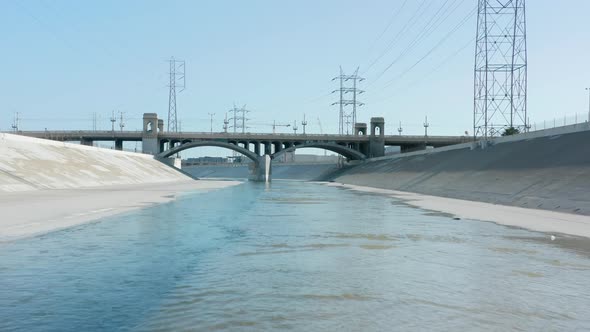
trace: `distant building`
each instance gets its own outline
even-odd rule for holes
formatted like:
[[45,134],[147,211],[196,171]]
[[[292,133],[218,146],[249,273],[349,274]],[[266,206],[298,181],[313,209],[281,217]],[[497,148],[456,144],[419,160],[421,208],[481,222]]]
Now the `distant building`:
[[204,156],[206,157],[189,158],[185,160],[183,160],[183,165],[205,165],[220,164],[224,164],[229,162],[228,158],[222,157],[214,157]]
[[390,155],[397,154],[401,153],[401,147],[397,146],[386,146],[385,149],[385,155]]
[[305,154],[285,153],[282,158],[280,158],[279,162],[284,163],[308,163],[312,164],[323,163],[332,163],[336,164],[338,161],[338,155],[326,155],[328,156],[321,155]]

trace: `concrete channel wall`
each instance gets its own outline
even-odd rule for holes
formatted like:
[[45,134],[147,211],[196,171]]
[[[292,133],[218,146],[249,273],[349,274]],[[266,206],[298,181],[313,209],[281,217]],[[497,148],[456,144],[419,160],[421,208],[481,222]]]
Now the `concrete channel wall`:
[[590,133],[588,123],[575,126],[571,126],[515,136],[495,139],[484,144],[478,142],[381,158],[336,172],[325,178],[336,182],[438,196],[516,206],[551,210],[586,215],[590,215]]
[[68,189],[120,185],[172,182],[176,181],[189,180],[187,176],[156,160],[152,156],[134,153],[53,141],[0,133],[0,192],[10,192],[49,189]]

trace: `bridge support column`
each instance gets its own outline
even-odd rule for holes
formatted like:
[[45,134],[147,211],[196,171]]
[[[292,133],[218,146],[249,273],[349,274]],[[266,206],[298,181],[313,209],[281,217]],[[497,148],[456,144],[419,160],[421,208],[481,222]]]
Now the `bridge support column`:
[[260,142],[254,142],[254,151],[256,155],[260,156]]
[[93,146],[93,141],[90,139],[86,138],[82,138],[80,142],[81,145],[89,146]]
[[251,163],[249,167],[250,169],[250,173],[249,180],[256,182],[271,182],[271,159],[270,155],[266,154],[265,155],[258,157],[258,163]]
[[272,153],[272,143],[270,142],[265,142],[263,143],[264,145],[264,154],[271,155]]
[[119,140],[115,140],[115,149],[121,151],[123,150],[123,140],[117,139]]

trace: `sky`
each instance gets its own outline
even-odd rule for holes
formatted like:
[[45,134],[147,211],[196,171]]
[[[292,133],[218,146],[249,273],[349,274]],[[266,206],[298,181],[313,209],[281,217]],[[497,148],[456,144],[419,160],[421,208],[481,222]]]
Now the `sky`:
[[[235,104],[250,109],[250,132],[272,132],[272,122],[293,124],[307,118],[307,133],[320,133],[338,132],[338,108],[330,105],[339,98],[330,92],[338,88],[333,78],[339,75],[339,66],[349,75],[359,66],[359,73],[365,78],[360,87],[366,91],[359,99],[366,104],[358,109],[358,121],[367,122],[374,116],[385,117],[385,134],[397,134],[400,121],[404,134],[423,134],[423,121],[427,115],[430,135],[460,135],[473,129],[473,79],[477,0],[427,0],[421,8],[422,0],[313,0],[286,1],[266,0],[167,1],[133,0],[72,1],[68,0],[1,0],[0,5],[0,70],[0,130],[10,130],[15,112],[20,112],[21,130],[93,129],[93,113],[98,117],[98,129],[110,130],[111,111],[122,112],[127,130],[140,130],[142,113],[153,112],[166,119],[168,110],[168,59],[173,56],[186,62],[186,89],[178,94],[178,116],[183,131],[210,131],[209,113],[213,113],[213,131],[222,131],[224,114]],[[551,1],[537,0],[527,2],[529,79],[528,112],[532,123],[588,113],[588,92],[584,89],[590,86],[590,19],[590,0]],[[442,12],[449,15],[436,29],[421,39],[416,38],[429,21]],[[279,127],[276,131],[291,132],[291,128]]]

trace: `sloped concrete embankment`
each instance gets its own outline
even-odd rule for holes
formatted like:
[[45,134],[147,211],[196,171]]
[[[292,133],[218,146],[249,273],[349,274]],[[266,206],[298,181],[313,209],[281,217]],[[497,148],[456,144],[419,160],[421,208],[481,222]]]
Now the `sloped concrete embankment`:
[[331,174],[326,180],[349,184],[490,203],[579,214],[590,215],[590,131],[564,133],[556,131],[543,135],[533,135],[495,140],[491,145],[483,148],[474,144],[464,144],[459,146],[402,155],[368,162]]
[[0,133],[0,192],[18,192],[45,189],[76,189],[92,187],[189,181],[191,178],[156,160],[151,156],[147,155],[51,141]]

